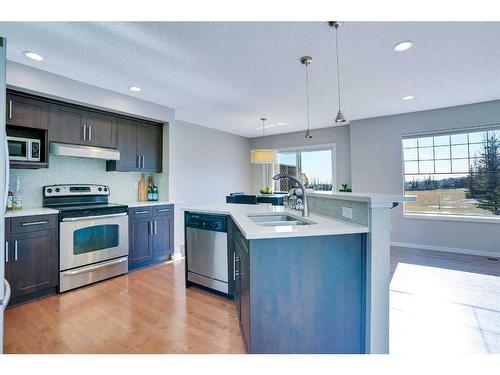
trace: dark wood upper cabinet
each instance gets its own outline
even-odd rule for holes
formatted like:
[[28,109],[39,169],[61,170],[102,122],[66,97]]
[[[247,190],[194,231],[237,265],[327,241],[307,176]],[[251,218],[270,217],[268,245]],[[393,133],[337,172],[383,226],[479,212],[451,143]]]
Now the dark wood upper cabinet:
[[31,128],[44,129],[48,129],[48,103],[19,95],[8,93],[6,96],[6,124],[16,126]]
[[129,119],[118,118],[116,130],[117,136],[117,148],[120,152],[120,161],[107,161],[107,170],[120,171],[139,171],[139,159],[137,149],[137,139],[138,129],[137,122]]
[[50,110],[50,127],[49,138],[50,142],[55,142],[75,144],[82,144],[86,138],[86,134],[84,134],[85,112],[81,109],[52,104]]
[[68,106],[53,104],[50,111],[50,133],[49,137],[51,142],[55,142],[75,144],[94,146],[112,148],[116,148],[116,117],[96,112],[88,111],[84,109],[76,108]]
[[[48,167],[48,158],[49,142],[53,142],[102,147],[120,150],[120,160],[106,162],[106,171],[141,171],[153,173],[162,173],[163,124],[142,120],[115,114],[60,101],[11,90],[7,90],[7,110],[6,123],[13,136],[24,136],[43,140],[42,148],[44,152],[44,159],[39,162],[28,162],[11,163],[12,167],[33,168]],[[42,134],[19,134],[23,132],[45,132]]]
[[162,172],[162,142],[163,130],[162,126],[145,123],[139,123],[138,142],[138,147],[137,145],[138,152],[142,159],[141,164],[141,170],[148,172]]
[[117,123],[117,148],[120,152],[120,161],[107,161],[107,171],[133,171],[156,172],[162,172],[162,149],[163,127],[159,124],[154,124],[130,119],[118,118]]
[[112,148],[116,148],[116,117],[104,114],[91,112],[86,112],[86,120],[85,122],[87,135],[86,144],[94,146]]

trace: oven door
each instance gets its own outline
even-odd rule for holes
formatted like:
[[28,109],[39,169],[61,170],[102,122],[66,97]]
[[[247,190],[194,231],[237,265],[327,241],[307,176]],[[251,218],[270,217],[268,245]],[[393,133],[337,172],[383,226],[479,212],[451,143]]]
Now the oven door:
[[128,218],[127,213],[87,217],[69,218],[64,218],[60,225],[60,271],[66,270],[106,260],[128,255]]

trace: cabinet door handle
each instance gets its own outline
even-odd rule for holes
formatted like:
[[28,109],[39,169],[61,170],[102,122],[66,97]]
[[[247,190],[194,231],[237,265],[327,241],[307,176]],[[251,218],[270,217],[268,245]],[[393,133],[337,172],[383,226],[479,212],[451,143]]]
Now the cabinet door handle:
[[152,233],[153,231],[152,226],[153,228],[152,221],[148,221],[148,234],[150,235],[154,234]]
[[155,219],[154,224],[154,234],[157,234],[158,232],[157,222]]
[[145,162],[145,157],[146,156],[142,155],[142,167],[144,170],[145,166],[144,168]]
[[21,223],[22,226],[26,226],[39,225],[46,224],[49,222],[47,221],[38,221],[36,222],[29,222]]
[[89,129],[89,139],[87,140],[91,141],[92,139],[92,127],[90,124]]
[[83,140],[86,140],[87,130],[87,126],[85,123],[83,126]]
[[234,251],[233,254],[233,282],[236,278],[236,257]]
[[135,212],[136,216],[138,214],[146,214],[150,212],[147,210],[143,210],[145,211],[137,211]]
[[236,256],[235,255],[234,262],[234,267],[233,271],[234,275],[234,281],[237,275],[238,277],[240,274],[239,270],[236,269],[236,264],[238,264],[239,266],[240,258]]
[[12,106],[13,108],[12,104],[12,100],[9,100],[9,119],[12,119]]
[[9,261],[9,245],[8,241],[5,241],[5,263],[8,263]]
[[18,261],[18,242],[19,241],[15,240],[15,253],[14,260],[17,261]]
[[171,210],[169,209],[158,209],[157,212],[168,212]]
[[140,155],[136,155],[136,167],[139,168],[140,168]]

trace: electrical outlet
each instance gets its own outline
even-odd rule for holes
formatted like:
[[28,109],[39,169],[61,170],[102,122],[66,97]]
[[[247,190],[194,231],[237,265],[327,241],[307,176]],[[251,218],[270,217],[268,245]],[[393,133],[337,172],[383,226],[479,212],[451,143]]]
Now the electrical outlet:
[[346,218],[352,219],[353,217],[353,212],[352,208],[344,207],[342,207],[342,216]]

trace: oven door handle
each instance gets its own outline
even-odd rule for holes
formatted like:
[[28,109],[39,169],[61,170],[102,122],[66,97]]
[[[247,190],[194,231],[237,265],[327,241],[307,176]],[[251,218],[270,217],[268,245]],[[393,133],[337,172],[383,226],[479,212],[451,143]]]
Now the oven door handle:
[[122,263],[128,260],[128,259],[129,258],[125,257],[124,258],[120,258],[115,260],[105,262],[98,265],[83,268],[78,270],[72,271],[66,271],[61,274],[63,275],[71,275],[71,276],[79,274],[86,273],[99,269],[113,265]]
[[86,216],[82,217],[68,218],[63,218],[62,221],[65,222],[72,222],[90,220],[104,218],[102,219],[116,217],[127,216],[126,212],[123,213],[112,214],[106,215]]

